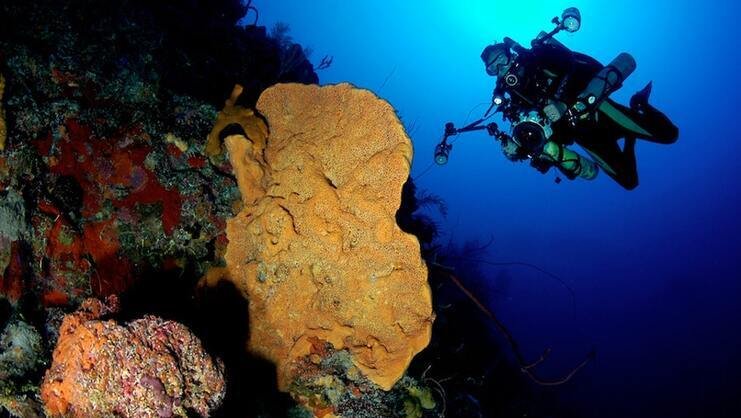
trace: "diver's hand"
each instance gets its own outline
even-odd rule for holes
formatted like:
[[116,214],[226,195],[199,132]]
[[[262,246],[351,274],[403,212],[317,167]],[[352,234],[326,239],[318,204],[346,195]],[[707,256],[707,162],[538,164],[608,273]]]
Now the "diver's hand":
[[543,174],[544,174],[553,166],[553,162],[543,158],[535,157],[531,158],[530,165],[538,171]]
[[558,101],[552,101],[548,105],[544,107],[543,111],[546,116],[551,123],[554,123],[561,119],[567,111],[567,106],[565,103]]
[[582,102],[578,102],[569,108],[567,104],[559,101],[552,101],[543,108],[543,112],[547,118],[552,124],[564,118],[573,128],[581,121],[589,118],[590,114],[586,105]]

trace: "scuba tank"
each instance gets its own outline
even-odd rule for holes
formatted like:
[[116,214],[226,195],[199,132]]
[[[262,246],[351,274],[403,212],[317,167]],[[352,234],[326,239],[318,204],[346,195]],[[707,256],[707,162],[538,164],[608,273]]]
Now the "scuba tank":
[[580,111],[597,108],[608,96],[620,88],[624,80],[633,73],[636,68],[636,63],[633,57],[627,53],[621,53],[606,66],[599,71],[589,83],[586,88],[578,97],[578,101],[583,107]]

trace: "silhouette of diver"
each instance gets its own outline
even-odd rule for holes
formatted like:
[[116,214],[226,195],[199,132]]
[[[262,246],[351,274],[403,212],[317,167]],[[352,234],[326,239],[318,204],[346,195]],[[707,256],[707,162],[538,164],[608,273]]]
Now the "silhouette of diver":
[[[635,149],[636,138],[669,145],[677,140],[679,130],[666,116],[650,104],[651,83],[632,97],[629,108],[608,98],[637,67],[633,57],[623,52],[605,67],[589,55],[572,51],[552,37],[560,31],[577,32],[581,23],[581,17],[576,7],[564,10],[561,19],[553,18],[556,28],[549,33],[541,32],[528,49],[507,37],[503,42],[487,46],[481,54],[487,73],[498,78],[489,111],[495,107],[512,126],[512,135],[502,133],[494,123],[479,126],[488,116],[461,129],[455,129],[451,122],[446,127],[446,134],[436,151],[436,162],[445,164],[452,145],[445,142],[449,136],[472,130],[485,129],[499,140],[506,157],[514,162],[529,159],[532,166],[544,173],[554,166],[568,178],[595,179],[600,168],[624,188],[631,190],[638,185]],[[576,142],[589,154],[590,159],[568,148]],[[622,138],[626,139],[622,150],[617,141]]]

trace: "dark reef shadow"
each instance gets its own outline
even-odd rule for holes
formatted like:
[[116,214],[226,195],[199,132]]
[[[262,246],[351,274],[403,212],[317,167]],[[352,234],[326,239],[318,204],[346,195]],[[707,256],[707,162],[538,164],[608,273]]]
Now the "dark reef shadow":
[[[411,177],[403,186],[401,204],[396,214],[397,223],[403,231],[415,235],[420,243],[421,254],[428,266],[428,280],[431,287],[435,317],[430,344],[412,360],[407,373],[434,389],[438,402],[444,393],[446,418],[514,418],[518,417],[547,418],[566,416],[576,418],[577,414],[561,405],[555,390],[547,387],[537,387],[525,378],[505,348],[506,343],[493,324],[451,280],[448,273],[434,266],[441,260],[445,260],[453,247],[438,244],[440,226],[418,209],[428,204],[438,205],[442,200],[433,195],[418,192]],[[489,289],[484,273],[473,266],[459,265],[456,271],[476,295],[488,295]],[[477,246],[468,249],[463,245],[464,251],[476,250]]]
[[196,288],[199,277],[187,268],[164,272],[154,271],[144,273],[121,297],[121,312],[118,320],[129,321],[150,314],[177,321],[186,325],[200,338],[208,352],[224,361],[227,381],[227,393],[223,405],[210,416],[217,418],[228,417],[285,417],[295,403],[288,394],[277,391],[276,366],[271,362],[247,353],[246,344],[249,334],[249,319],[248,302],[241,293],[231,282],[223,280],[213,287]]

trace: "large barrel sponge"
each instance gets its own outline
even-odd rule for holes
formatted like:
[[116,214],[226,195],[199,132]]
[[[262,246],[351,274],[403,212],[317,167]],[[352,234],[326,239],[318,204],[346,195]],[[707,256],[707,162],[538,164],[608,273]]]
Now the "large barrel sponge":
[[412,155],[412,145],[392,106],[370,92],[345,84],[320,87],[315,85],[283,84],[268,88],[257,101],[258,116],[227,103],[212,134],[212,139],[231,124],[239,124],[246,133],[227,136],[225,141],[243,198],[244,209],[227,224],[228,245],[226,255],[228,276],[249,300],[250,329],[249,350],[276,362],[280,387],[285,390],[300,374],[300,365],[311,353],[312,343],[322,339],[338,350],[348,349],[356,366],[372,381],[387,391],[402,376],[414,355],[429,344],[433,314],[426,267],[422,259],[417,239],[399,229],[394,216],[400,205],[402,186],[408,178]]

